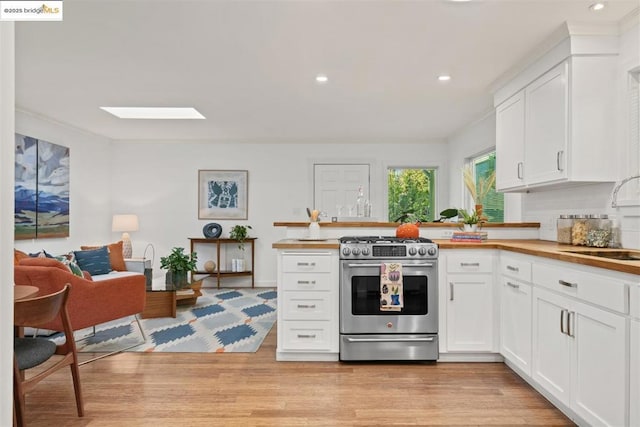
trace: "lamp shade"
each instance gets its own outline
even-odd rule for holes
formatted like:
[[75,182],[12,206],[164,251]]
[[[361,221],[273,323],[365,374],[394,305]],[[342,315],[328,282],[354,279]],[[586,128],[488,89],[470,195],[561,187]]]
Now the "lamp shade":
[[138,219],[137,215],[133,214],[125,214],[121,215],[114,215],[112,221],[112,231],[117,232],[122,232],[137,231],[139,226],[138,223]]

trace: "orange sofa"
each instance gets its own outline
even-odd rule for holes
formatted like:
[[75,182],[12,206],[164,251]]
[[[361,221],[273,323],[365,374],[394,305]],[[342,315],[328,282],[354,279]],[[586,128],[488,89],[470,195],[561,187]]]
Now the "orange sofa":
[[[18,265],[14,265],[14,284],[19,285],[29,285],[38,287],[41,295],[52,293],[61,290],[67,282],[71,285],[67,306],[69,317],[73,330],[79,330],[127,316],[140,313],[144,310],[146,295],[146,280],[144,274],[138,274],[96,281],[73,275],[65,265],[55,259],[41,258],[25,258],[18,261]],[[59,331],[63,331],[61,321],[57,320],[41,326],[41,328]]]

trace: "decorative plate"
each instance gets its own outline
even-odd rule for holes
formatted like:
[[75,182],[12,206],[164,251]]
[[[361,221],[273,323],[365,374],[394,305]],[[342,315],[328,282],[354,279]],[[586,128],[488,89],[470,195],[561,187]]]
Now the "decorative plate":
[[216,223],[209,223],[205,225],[203,229],[203,233],[206,238],[217,238],[221,235],[222,231],[222,228],[220,224]]

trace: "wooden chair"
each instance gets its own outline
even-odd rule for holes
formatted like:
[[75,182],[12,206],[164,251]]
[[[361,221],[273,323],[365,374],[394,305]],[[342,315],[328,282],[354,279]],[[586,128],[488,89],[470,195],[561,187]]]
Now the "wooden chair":
[[[84,413],[76,348],[72,328],[69,320],[66,306],[71,285],[67,284],[63,289],[55,293],[39,297],[15,301],[14,306],[14,326],[19,327],[36,327],[60,317],[63,325],[65,337],[65,343],[58,345],[45,338],[33,338],[15,337],[14,342],[14,403],[17,426],[25,426],[25,395],[34,389],[41,380],[58,370],[69,365],[73,381],[78,416],[82,417]],[[35,367],[48,361],[55,355],[63,356],[41,371],[26,379],[25,370]]]

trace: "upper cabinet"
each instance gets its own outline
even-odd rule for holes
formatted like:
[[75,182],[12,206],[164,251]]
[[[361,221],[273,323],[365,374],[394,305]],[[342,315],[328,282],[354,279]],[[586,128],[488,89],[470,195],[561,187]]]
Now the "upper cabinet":
[[525,191],[542,186],[592,182],[615,182],[617,175],[619,150],[616,150],[615,117],[616,96],[615,87],[616,57],[611,46],[611,38],[607,38],[605,43],[596,43],[591,40],[593,52],[588,54],[590,42],[577,43],[572,39],[559,45],[503,86],[495,95],[496,112],[497,190],[502,191]]

